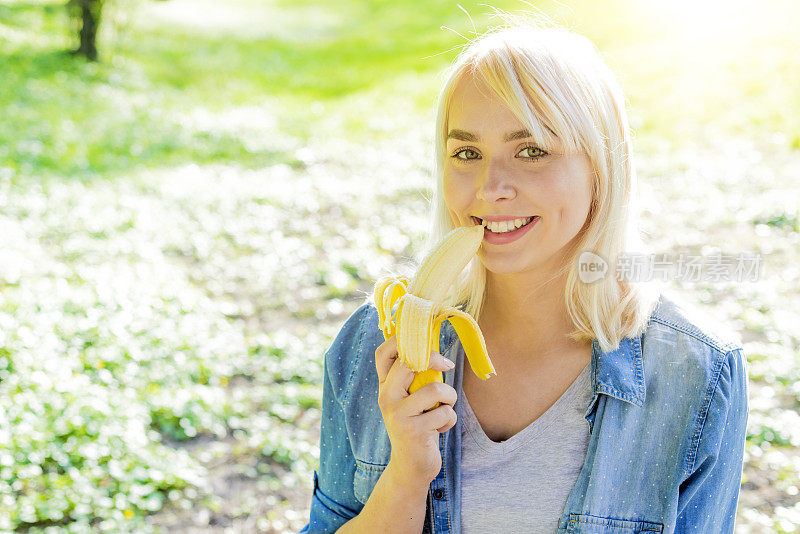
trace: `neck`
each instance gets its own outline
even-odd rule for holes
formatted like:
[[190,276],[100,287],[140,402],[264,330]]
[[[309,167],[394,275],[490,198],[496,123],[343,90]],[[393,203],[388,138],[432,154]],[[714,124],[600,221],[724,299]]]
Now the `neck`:
[[543,354],[578,348],[578,344],[566,337],[574,328],[567,313],[564,295],[566,276],[550,280],[544,277],[536,277],[527,272],[525,278],[519,273],[504,275],[487,272],[486,295],[479,322],[480,326],[491,336],[500,336],[504,339],[513,339],[517,343],[530,348],[530,354]]

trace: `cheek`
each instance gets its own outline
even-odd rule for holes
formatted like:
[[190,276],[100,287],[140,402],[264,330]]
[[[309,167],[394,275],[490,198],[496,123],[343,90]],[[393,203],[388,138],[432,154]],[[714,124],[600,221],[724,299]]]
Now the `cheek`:
[[564,187],[562,191],[562,204],[566,212],[570,218],[580,218],[582,222],[589,208],[591,197],[591,185],[588,181],[576,179]]
[[445,173],[443,185],[444,195],[445,202],[449,210],[459,213],[463,212],[468,207],[470,193],[469,188],[459,184],[457,180]]
[[592,195],[592,188],[593,172],[582,165],[576,165],[564,170],[567,172],[554,173],[551,180],[547,182],[550,186],[547,192],[542,196],[545,202],[558,207],[558,217],[561,222],[568,222],[581,226],[585,221],[589,211]]
[[577,208],[577,215],[580,221],[582,225],[588,216],[591,204],[593,187],[596,178],[595,173],[588,160],[584,160],[580,166],[581,171],[576,179],[574,188]]

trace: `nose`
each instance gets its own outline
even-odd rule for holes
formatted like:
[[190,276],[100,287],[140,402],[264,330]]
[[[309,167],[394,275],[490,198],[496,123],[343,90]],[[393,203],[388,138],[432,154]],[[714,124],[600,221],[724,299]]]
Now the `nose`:
[[516,195],[516,191],[509,170],[500,162],[495,162],[489,161],[485,166],[479,177],[480,181],[476,197],[480,200],[487,202],[494,202],[507,199],[513,199]]

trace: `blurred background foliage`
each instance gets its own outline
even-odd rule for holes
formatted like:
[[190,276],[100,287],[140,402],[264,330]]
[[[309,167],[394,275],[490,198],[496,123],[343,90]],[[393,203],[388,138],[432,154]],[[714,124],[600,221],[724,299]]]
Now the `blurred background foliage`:
[[[322,355],[341,324],[384,270],[405,268],[422,243],[432,156],[433,104],[441,71],[474,27],[453,0],[260,0],[105,1],[98,37],[98,62],[70,53],[77,48],[79,27],[63,2],[0,0],[0,532],[216,532],[293,532],[305,524],[317,454]],[[792,0],[726,1],[585,0],[535,3],[549,16],[593,38],[619,76],[629,98],[645,209],[643,225],[654,252],[759,253],[765,258],[760,279],[751,283],[670,281],[668,285],[739,331],[750,361],[751,413],[737,532],[799,532],[800,526],[799,248],[800,95],[800,6]],[[475,1],[461,1],[480,32],[493,22],[490,10]],[[515,0],[493,1],[493,6],[512,11],[529,7]]]

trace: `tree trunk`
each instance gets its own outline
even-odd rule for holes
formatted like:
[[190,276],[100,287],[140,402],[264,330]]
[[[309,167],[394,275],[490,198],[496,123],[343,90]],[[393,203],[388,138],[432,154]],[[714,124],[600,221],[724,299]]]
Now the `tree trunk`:
[[100,3],[96,0],[79,0],[78,2],[81,12],[81,16],[82,26],[80,32],[80,46],[75,52],[83,56],[92,61],[97,61],[98,53],[96,46],[96,39],[100,15]]

